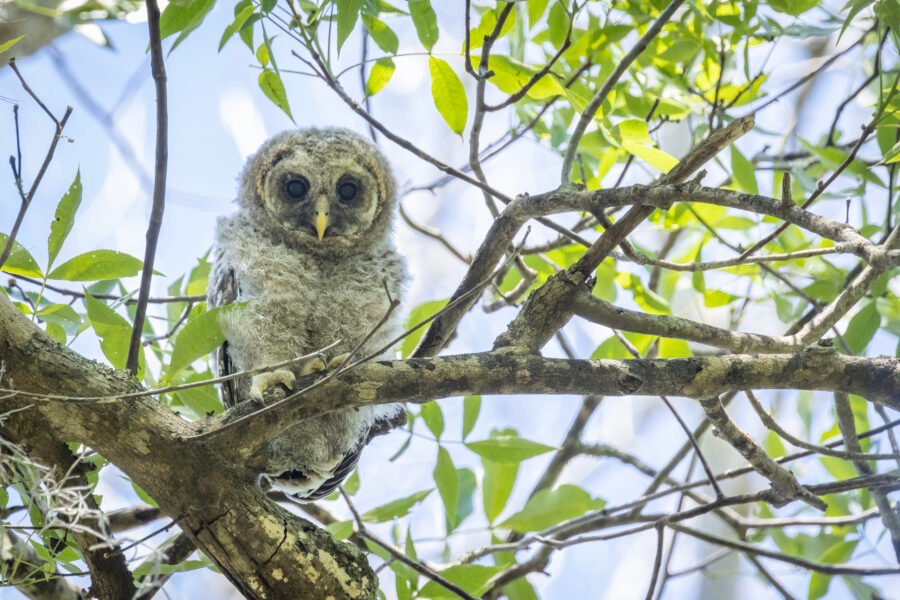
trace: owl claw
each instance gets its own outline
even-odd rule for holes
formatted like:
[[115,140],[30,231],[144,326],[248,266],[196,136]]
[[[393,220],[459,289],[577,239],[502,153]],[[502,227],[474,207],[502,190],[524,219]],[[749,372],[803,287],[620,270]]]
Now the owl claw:
[[293,389],[295,380],[295,376],[291,371],[282,369],[256,375],[252,379],[250,394],[251,398],[256,401],[262,403],[264,398],[264,394],[269,388],[279,384],[284,386],[288,389]]
[[324,371],[328,368],[322,356],[317,356],[305,362],[301,367],[300,372],[301,377]]
[[327,365],[327,369],[332,370],[341,367],[345,362],[349,361],[351,354],[349,352],[338,355],[329,360]]

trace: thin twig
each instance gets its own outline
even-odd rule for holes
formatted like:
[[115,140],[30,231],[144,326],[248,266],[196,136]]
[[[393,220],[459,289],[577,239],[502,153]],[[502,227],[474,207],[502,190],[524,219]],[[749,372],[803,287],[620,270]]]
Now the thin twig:
[[126,369],[134,375],[138,374],[142,333],[151,286],[157,246],[165,208],[165,200],[168,152],[168,117],[166,75],[160,32],[160,11],[157,0],[147,0],[147,13],[150,43],[151,69],[156,91],[156,142],[153,199],[150,218],[146,236],[146,245],[140,287],[126,365]]
[[603,85],[592,98],[582,113],[571,136],[562,165],[560,180],[562,184],[568,184],[580,141],[590,123],[614,87],[629,67],[656,37],[678,8],[683,4],[684,0],[673,0],[662,12],[656,20],[636,43],[634,47],[622,58],[613,70],[607,77]]

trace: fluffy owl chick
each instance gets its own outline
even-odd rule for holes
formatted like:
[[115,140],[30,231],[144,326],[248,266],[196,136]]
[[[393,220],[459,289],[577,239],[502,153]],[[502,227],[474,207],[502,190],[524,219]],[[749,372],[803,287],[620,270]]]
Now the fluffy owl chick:
[[[214,269],[210,280],[209,299],[210,306],[243,303],[220,318],[226,341],[218,352],[219,376],[265,366],[317,351],[340,339],[342,343],[328,351],[326,361],[316,358],[292,371],[280,371],[223,383],[222,394],[226,407],[261,396],[264,389],[279,383],[292,388],[295,377],[320,370],[343,357],[365,338],[385,315],[392,298],[401,300],[407,277],[405,265],[390,236],[395,203],[395,183],[388,163],[373,145],[349,130],[307,128],[282,133],[268,140],[247,163],[241,175],[237,213],[218,220]],[[267,445],[267,475],[276,486],[300,499],[314,500],[331,493],[352,470],[369,439],[405,422],[405,413],[400,403],[339,410],[300,423]],[[398,334],[400,324],[394,315],[360,350],[361,357],[382,347]]]

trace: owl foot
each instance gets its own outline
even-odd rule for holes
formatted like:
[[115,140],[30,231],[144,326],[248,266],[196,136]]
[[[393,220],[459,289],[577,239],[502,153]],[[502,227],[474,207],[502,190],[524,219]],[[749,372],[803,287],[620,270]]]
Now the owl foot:
[[269,388],[279,384],[284,386],[289,389],[293,389],[294,385],[295,377],[291,371],[283,369],[281,369],[253,376],[250,393],[251,399],[263,404],[264,395],[265,391]]
[[303,363],[300,369],[300,375],[305,376],[324,371],[328,368],[322,356],[315,356],[315,357]]
[[347,352],[338,355],[329,360],[327,365],[327,369],[330,370],[338,368],[344,365],[345,362],[349,361],[351,353]]

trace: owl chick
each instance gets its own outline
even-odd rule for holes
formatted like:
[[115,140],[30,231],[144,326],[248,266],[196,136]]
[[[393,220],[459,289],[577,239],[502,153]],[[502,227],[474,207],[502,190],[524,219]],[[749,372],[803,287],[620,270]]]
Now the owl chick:
[[[407,279],[406,267],[391,238],[396,186],[388,162],[371,143],[349,130],[334,128],[307,128],[281,133],[268,140],[248,161],[241,175],[237,213],[218,219],[215,258],[209,289],[209,306],[244,303],[220,317],[226,340],[217,353],[219,376],[273,364],[314,352],[340,340],[324,360],[316,356],[293,371],[281,370],[225,382],[221,390],[226,407],[252,399],[261,401],[264,390],[279,383],[293,389],[295,375],[305,375],[335,366],[371,332],[387,312],[391,298],[401,299]],[[299,499],[312,500],[329,495],[354,468],[367,441],[405,422],[405,412],[399,403],[339,410],[300,423],[268,444],[266,474],[276,486]],[[387,344],[399,332],[400,324],[394,315],[358,351],[363,357]]]

